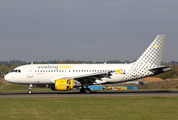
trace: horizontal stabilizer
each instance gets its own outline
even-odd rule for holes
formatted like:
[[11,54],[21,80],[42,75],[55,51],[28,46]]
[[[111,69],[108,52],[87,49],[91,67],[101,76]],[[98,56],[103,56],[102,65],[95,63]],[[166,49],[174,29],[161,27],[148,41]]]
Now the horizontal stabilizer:
[[157,74],[169,71],[171,70],[171,68],[167,66],[161,66],[151,69],[148,70],[155,72],[155,74]]

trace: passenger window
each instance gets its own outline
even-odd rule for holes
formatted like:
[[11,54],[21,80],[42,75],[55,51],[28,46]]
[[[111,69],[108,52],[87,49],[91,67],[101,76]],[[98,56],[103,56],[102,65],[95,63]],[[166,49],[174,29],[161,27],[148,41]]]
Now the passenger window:
[[69,71],[70,73],[70,70]]
[[64,72],[64,70],[61,71]]
[[83,71],[86,72],[86,70]]
[[19,74],[21,71],[22,70],[18,70]]
[[75,72],[75,70],[72,71]]

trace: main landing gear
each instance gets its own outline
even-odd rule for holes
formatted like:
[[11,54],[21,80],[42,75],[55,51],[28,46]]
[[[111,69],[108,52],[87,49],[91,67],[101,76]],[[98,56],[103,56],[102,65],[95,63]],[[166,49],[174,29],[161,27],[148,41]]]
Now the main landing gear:
[[80,91],[82,93],[91,93],[91,92],[90,88],[81,88]]
[[32,89],[33,85],[31,84],[29,84],[29,89],[28,94],[32,94]]

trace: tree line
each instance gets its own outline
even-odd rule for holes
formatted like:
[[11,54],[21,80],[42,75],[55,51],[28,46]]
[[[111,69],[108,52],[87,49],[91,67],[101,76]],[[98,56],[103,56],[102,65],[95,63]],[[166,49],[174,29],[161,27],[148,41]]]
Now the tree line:
[[[69,59],[65,60],[61,60],[63,61],[58,60],[44,61],[39,62],[37,61],[32,62],[35,64],[71,64],[69,63],[75,64],[79,64],[84,63],[91,64],[98,63],[96,64],[101,63],[105,63],[103,62],[112,63],[124,63],[124,62],[130,63],[130,61],[123,61],[125,62],[121,61],[117,60],[101,61],[95,61],[97,62],[89,61],[84,61],[76,60],[78,61],[74,60],[70,60]],[[19,60],[11,60],[9,61],[0,61],[0,65],[4,65],[2,64],[7,65],[13,65],[17,63],[19,63],[23,65],[26,64],[30,64],[30,62],[27,62]]]

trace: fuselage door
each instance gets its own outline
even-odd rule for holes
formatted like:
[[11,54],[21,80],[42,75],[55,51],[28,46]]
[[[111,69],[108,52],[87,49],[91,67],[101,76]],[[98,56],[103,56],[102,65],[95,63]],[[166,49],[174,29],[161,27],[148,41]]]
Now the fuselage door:
[[32,67],[28,67],[27,70],[27,77],[33,77],[33,72]]

